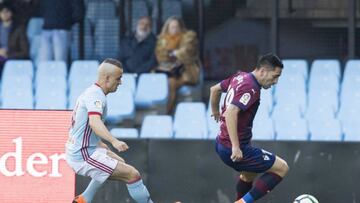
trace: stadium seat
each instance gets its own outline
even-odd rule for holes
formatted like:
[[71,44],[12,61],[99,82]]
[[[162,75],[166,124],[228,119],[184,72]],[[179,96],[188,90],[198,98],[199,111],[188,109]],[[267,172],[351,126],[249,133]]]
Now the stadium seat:
[[338,77],[335,75],[320,75],[316,76],[310,76],[309,87],[309,91],[319,91],[328,90],[333,91],[339,93],[340,89],[340,85]]
[[131,91],[133,95],[135,95],[136,87],[136,74],[134,74],[124,73],[122,76],[121,80],[122,82],[120,86],[118,87],[118,91],[122,91],[124,89],[130,90]]
[[66,81],[67,75],[67,70],[66,63],[63,61],[42,61],[41,63],[40,61],[36,71],[36,86],[38,86],[39,80],[46,80],[49,76],[56,77],[64,78]]
[[53,75],[45,75],[41,76],[41,74],[37,76],[37,80],[35,88],[36,92],[35,93],[35,108],[38,109],[66,109],[67,107],[67,81],[65,77],[60,75],[55,74]]
[[264,106],[268,111],[269,113],[272,112],[274,104],[273,93],[273,88],[268,88],[270,89],[263,89],[261,90],[260,99],[260,105]]
[[338,119],[326,119],[328,120],[323,120],[309,123],[309,129],[311,134],[310,139],[313,141],[342,141],[342,132],[341,125]]
[[173,123],[172,118],[171,116],[163,115],[149,115],[145,117],[141,127],[141,131],[140,136],[142,138],[172,138],[173,136]]
[[135,96],[135,103],[137,107],[144,108],[149,108],[160,105],[166,105],[168,97],[168,80],[166,75],[165,74],[157,73],[145,73],[140,75]]
[[360,105],[360,90],[358,89],[351,89],[353,90],[344,91],[341,95],[341,106],[356,106]]
[[307,98],[305,81],[303,77],[299,75],[292,75],[290,76],[284,77],[280,77],[278,84],[275,87],[275,94],[274,94],[276,102],[277,105],[281,105],[291,103],[295,104],[301,108],[301,112],[304,113],[306,110],[307,102]]
[[[94,55],[94,48],[93,27],[89,19],[85,18],[84,21],[84,59],[93,59]],[[71,51],[71,59],[74,60],[79,60],[80,56],[79,48],[80,44],[79,31],[80,33],[80,26],[77,22],[77,24],[73,25],[71,32],[72,36]]]
[[139,137],[138,130],[134,128],[112,128],[110,131],[110,132],[114,137],[119,139],[128,138],[137,138]]
[[303,117],[301,111],[300,106],[292,103],[285,104],[285,103],[281,105],[279,105],[279,104],[275,106],[273,111],[271,117],[276,123],[277,120],[286,119],[295,119]]
[[339,107],[339,97],[337,92],[329,90],[324,90],[320,91],[316,90],[311,90],[310,92],[309,90],[308,100],[309,98],[308,104],[308,108],[313,108],[314,111],[315,109],[316,108],[321,106],[324,107],[328,107],[332,108],[335,113],[338,111]]
[[39,49],[41,41],[41,36],[39,35],[35,35],[37,36],[34,36],[30,43],[30,59],[36,64],[38,64],[39,59],[38,55],[39,57]]
[[114,2],[112,1],[104,0],[106,1],[96,1],[88,2],[86,16],[93,24],[97,22],[97,20],[106,19],[111,19],[116,17],[116,6]]
[[34,102],[33,93],[33,89],[32,80],[26,75],[18,76],[3,76],[2,84],[1,88],[2,108],[15,109],[33,109]]
[[305,81],[309,80],[308,79],[308,65],[306,61],[306,60],[288,59],[284,59],[283,62],[284,67],[282,71],[282,77],[286,75],[301,75],[303,76]]
[[34,75],[34,70],[32,62],[29,60],[9,60],[5,63],[2,76],[3,80],[5,78],[3,77],[14,76],[21,76],[25,75],[31,78],[31,80],[33,79]]
[[333,107],[324,105],[321,105],[321,101],[320,100],[319,104],[315,104],[308,107],[310,108],[307,109],[306,118],[309,123],[310,123],[318,121],[323,121],[330,120],[335,118],[335,111]]
[[165,22],[169,17],[174,16],[182,17],[182,8],[181,1],[179,0],[165,0],[167,1],[162,1],[162,22]]
[[[347,119],[349,120],[345,122],[341,122],[343,129],[344,137],[344,141],[360,141],[360,137],[359,133],[360,131],[360,120],[358,119]],[[357,115],[359,115],[358,113]]]
[[120,40],[119,34],[120,30],[119,19],[115,18],[113,19],[98,19],[95,25],[95,29],[94,42],[95,42],[94,49],[95,57],[99,58],[101,60],[111,57],[113,58],[117,58],[119,54],[119,50]]
[[253,125],[252,132],[254,141],[255,140],[274,140],[275,136],[275,133],[272,119],[268,117],[267,118],[263,117],[255,117],[254,122],[253,120]]
[[28,23],[27,28],[27,34],[26,32],[29,42],[32,42],[35,36],[37,36],[41,35],[42,29],[42,27],[44,22],[43,18],[39,18],[35,17],[36,18],[31,18]]
[[341,76],[340,69],[340,62],[337,60],[315,60],[312,64],[310,73],[310,77],[314,77],[316,78],[319,76],[328,75],[326,76],[332,75],[336,76],[338,79],[339,80]]
[[133,119],[135,116],[135,106],[134,104],[133,95],[130,90],[124,90],[120,91],[117,91],[108,95],[107,98],[107,107],[109,110],[107,113],[106,121],[109,123],[114,124],[118,124],[125,119]]
[[92,76],[96,76],[98,67],[99,66],[99,62],[95,60],[77,60],[73,62],[70,69],[69,78],[69,86],[75,80],[81,80],[84,76],[88,76],[89,74]]
[[284,118],[276,120],[274,120],[276,135],[276,140],[293,140],[304,141],[308,140],[309,134],[308,127],[305,119],[299,117],[297,118]]
[[[211,115],[212,115],[210,100],[209,101],[207,112],[207,123],[209,135],[208,136],[209,139],[215,139],[217,136],[220,130],[220,123],[217,123]],[[219,106],[219,110],[221,114],[221,112],[222,108],[226,94],[227,93],[222,93],[220,99]]]
[[342,105],[340,109],[337,117],[343,124],[346,123],[350,122],[355,118],[357,118],[360,114],[360,107],[358,106],[354,106]]
[[[128,8],[128,2],[131,2],[131,30],[128,31],[135,31],[136,27],[136,24],[139,18],[145,16],[149,16],[149,11],[146,0],[134,0],[130,1],[126,1],[125,4],[125,8]],[[127,17],[129,16],[128,11],[130,10],[126,9],[125,10],[125,17]]]
[[204,103],[196,102],[182,102],[177,105],[174,118],[174,130],[175,138],[186,139],[206,139],[208,136],[206,118],[206,112]]

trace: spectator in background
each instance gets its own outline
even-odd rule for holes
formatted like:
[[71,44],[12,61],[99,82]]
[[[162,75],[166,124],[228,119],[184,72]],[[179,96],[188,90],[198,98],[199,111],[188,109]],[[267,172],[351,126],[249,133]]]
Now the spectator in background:
[[152,22],[150,17],[146,16],[139,19],[137,23],[135,32],[131,36],[124,39],[121,44],[120,49],[120,54],[119,58],[121,62],[122,62],[124,66],[125,72],[141,74],[142,73],[147,73],[154,69],[157,65],[155,56],[154,51],[155,50],[156,38],[151,29],[152,27]]
[[198,53],[198,42],[196,33],[193,31],[187,30],[183,21],[183,20],[177,17],[170,17],[165,22],[157,41],[155,53],[159,64],[155,71],[160,72],[165,72],[169,77],[169,90],[168,113],[173,111],[176,101],[177,90],[184,85],[194,85],[198,84],[200,71],[199,70],[200,63]]
[[5,2],[5,3],[0,4],[0,20],[1,18],[0,27],[0,61],[1,71],[4,64],[7,59],[25,59],[29,57],[29,47],[26,35],[26,31],[24,26],[18,24],[14,19],[14,10],[10,4]]
[[83,20],[85,12],[84,4],[83,0],[42,0],[40,6],[41,4],[41,10],[44,21],[43,30],[41,35],[41,39],[39,55],[39,61],[55,60],[59,60],[67,62],[69,53],[71,32],[72,25]]

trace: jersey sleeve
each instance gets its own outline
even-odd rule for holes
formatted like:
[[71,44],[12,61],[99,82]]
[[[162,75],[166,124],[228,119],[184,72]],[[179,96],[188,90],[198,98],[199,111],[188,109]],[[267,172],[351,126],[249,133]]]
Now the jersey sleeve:
[[90,94],[85,100],[85,104],[87,109],[88,115],[98,115],[102,116],[104,112],[103,113],[105,104],[106,101],[104,96],[99,94]]
[[247,85],[245,85],[240,87],[235,90],[233,99],[230,103],[238,107],[242,110],[245,111],[254,104],[258,99],[259,101],[259,94],[251,87],[247,87]]
[[229,86],[231,82],[232,77],[228,77],[230,78],[225,79],[220,82],[220,87],[221,85],[222,92],[227,92]]

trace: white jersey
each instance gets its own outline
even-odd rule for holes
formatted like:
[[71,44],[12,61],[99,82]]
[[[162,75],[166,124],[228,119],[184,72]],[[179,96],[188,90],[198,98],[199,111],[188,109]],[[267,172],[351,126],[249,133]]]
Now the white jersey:
[[106,106],[106,97],[100,86],[94,84],[85,90],[78,98],[72,116],[72,123],[69,132],[69,138],[66,144],[66,151],[67,159],[75,161],[86,161],[92,154],[96,149],[97,146],[100,139],[92,130],[89,125],[89,115],[97,114],[101,116],[103,121],[106,116],[107,109]]

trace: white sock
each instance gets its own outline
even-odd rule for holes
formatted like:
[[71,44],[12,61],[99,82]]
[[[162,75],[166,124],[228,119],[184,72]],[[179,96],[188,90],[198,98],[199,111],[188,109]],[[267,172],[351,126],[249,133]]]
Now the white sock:
[[150,197],[150,195],[146,187],[143,183],[142,179],[139,180],[133,183],[129,184],[127,184],[127,187],[131,197],[138,203],[153,203],[153,202]]

